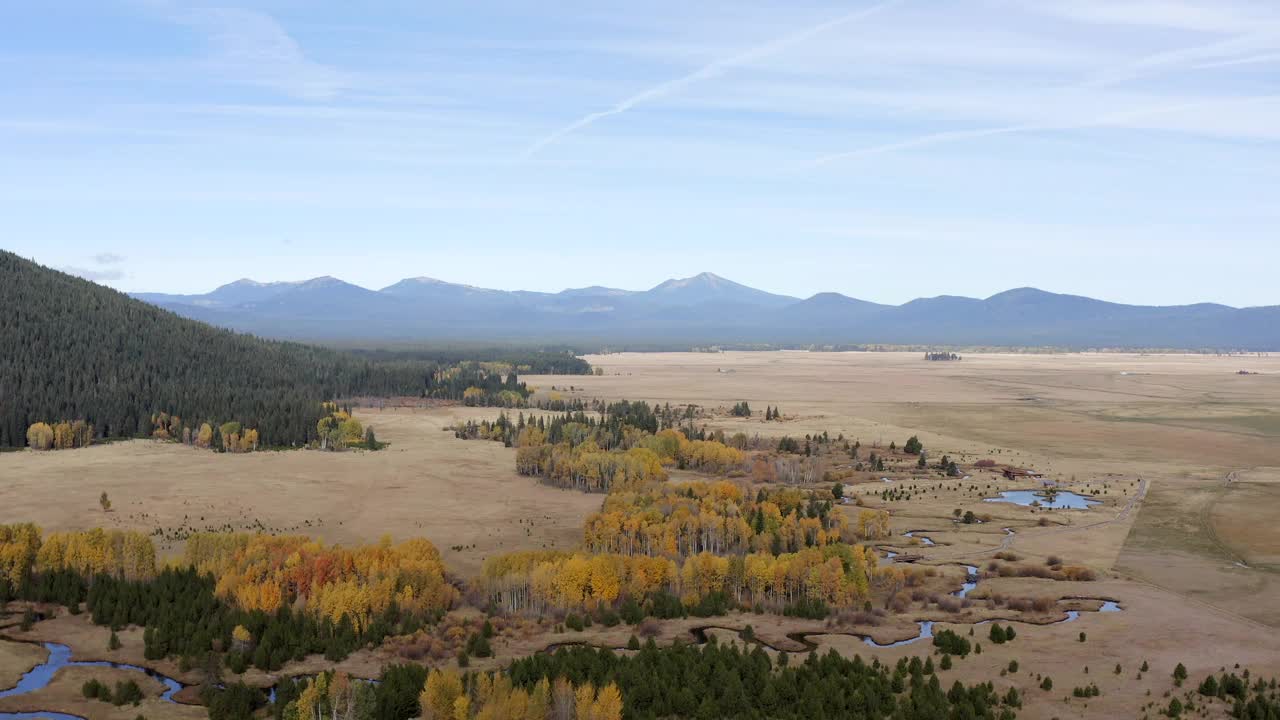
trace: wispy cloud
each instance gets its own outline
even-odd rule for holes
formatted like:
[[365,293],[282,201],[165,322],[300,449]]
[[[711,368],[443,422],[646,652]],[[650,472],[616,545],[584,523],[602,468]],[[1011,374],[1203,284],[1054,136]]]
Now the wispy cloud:
[[93,258],[94,262],[100,265],[111,265],[123,263],[126,257],[110,252],[105,252],[97,254]]
[[204,71],[232,82],[271,88],[298,99],[323,100],[333,98],[349,85],[350,77],[339,70],[314,61],[307,57],[299,43],[269,14],[253,10],[225,7],[183,8],[165,0],[154,0],[146,4],[175,22],[193,28],[205,36],[210,52],[203,62]]
[[1142,127],[1148,125],[1151,118],[1212,107],[1238,107],[1276,101],[1280,96],[1267,95],[1254,97],[1206,100],[1145,107],[1108,113],[1084,119],[980,128],[938,132],[889,143],[821,156],[803,165],[801,169],[818,167],[842,160],[848,160],[929,146],[996,136],[1036,132],[1078,130],[1109,127]]
[[639,105],[665,96],[698,82],[716,77],[735,67],[751,63],[783,51],[792,46],[838,27],[863,20],[901,2],[901,0],[889,0],[792,33],[725,58],[713,61],[684,76],[655,85],[617,103],[609,109],[588,114],[537,140],[522,153],[523,158],[530,157],[566,136],[607,117],[624,113]]
[[[1244,63],[1269,61],[1280,56],[1250,54],[1280,46],[1280,21],[1274,16],[1262,19],[1228,11],[1204,15],[1200,25],[1195,24],[1193,8],[1179,2],[1134,3],[1112,2],[1100,6],[1083,2],[1068,9],[1058,6],[1048,11],[1079,22],[1164,27],[1233,33],[1225,39],[1150,53],[1088,75],[1051,93],[1062,98],[1086,97],[1098,109],[1112,98],[1097,91],[1141,78]],[[1026,93],[1027,101],[1002,109],[1020,115],[1043,113],[1043,121],[937,131],[886,143],[822,155],[801,166],[810,169],[835,162],[917,148],[997,136],[1042,131],[1060,131],[1102,127],[1146,127],[1150,118],[1217,106],[1244,105],[1274,101],[1275,95],[1200,98],[1102,111],[1083,109],[1053,116],[1057,102],[1035,107],[1036,94]]]

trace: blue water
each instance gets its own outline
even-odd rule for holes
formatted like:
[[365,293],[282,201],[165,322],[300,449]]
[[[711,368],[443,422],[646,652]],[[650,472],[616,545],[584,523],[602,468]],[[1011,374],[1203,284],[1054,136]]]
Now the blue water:
[[[151,670],[134,665],[104,661],[71,661],[72,650],[69,646],[56,643],[42,643],[49,652],[48,659],[24,675],[15,687],[0,692],[0,699],[27,694],[47,687],[57,672],[64,667],[107,667],[143,673],[159,680],[165,685],[166,690],[160,697],[162,701],[174,703],[173,696],[184,687],[180,682]],[[54,720],[84,720],[77,716],[51,712],[21,713],[0,713],[0,720],[31,720],[35,718],[50,718]]]
[[863,641],[866,645],[877,648],[887,648],[898,647],[912,644],[933,637],[932,631],[933,621],[919,621],[919,635],[908,639],[886,644],[879,644],[869,637],[864,637]]
[[38,665],[23,676],[14,688],[0,692],[0,699],[24,694],[44,688],[49,684],[57,670],[68,665],[71,657],[71,649],[65,645],[44,642],[43,646],[51,653],[45,663]]
[[904,532],[902,536],[909,538],[915,538],[921,541],[924,546],[934,546],[935,544],[933,540],[928,537],[922,536],[916,538],[915,533],[921,531],[913,531]]
[[1002,491],[999,497],[983,499],[987,502],[1007,502],[1025,506],[1030,506],[1037,503],[1041,507],[1056,509],[1087,509],[1092,505],[1097,504],[1101,501],[1071,492],[1059,491],[1051,503],[1046,494],[1040,491],[1024,490]]
[[966,566],[966,579],[960,590],[956,591],[953,595],[959,598],[966,598],[969,593],[977,587],[978,575],[978,568],[975,566]]

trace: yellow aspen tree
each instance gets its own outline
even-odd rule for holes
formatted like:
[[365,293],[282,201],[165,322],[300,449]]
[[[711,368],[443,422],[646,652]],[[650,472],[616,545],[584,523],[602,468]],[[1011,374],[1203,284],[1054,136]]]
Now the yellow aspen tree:
[[534,687],[530,694],[524,720],[548,720],[551,710],[551,687],[547,678],[543,677]]
[[591,716],[592,720],[622,720],[623,700],[620,692],[615,683],[611,682],[600,690],[594,703]]
[[457,673],[451,670],[434,670],[429,673],[420,698],[420,704],[423,714],[423,720],[451,720],[454,716],[455,703],[463,695],[463,688],[461,680]]
[[54,444],[54,432],[52,427],[45,423],[41,422],[37,422],[28,427],[27,436],[28,445],[34,450],[48,450],[52,448]]
[[577,688],[575,692],[575,720],[592,720],[592,714],[594,707],[596,693],[594,687],[591,682],[587,682]]

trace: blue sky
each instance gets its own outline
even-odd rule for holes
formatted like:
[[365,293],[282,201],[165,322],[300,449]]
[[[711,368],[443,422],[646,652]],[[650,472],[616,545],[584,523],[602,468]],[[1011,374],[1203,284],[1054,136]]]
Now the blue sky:
[[881,3],[607,2],[343,3],[291,0],[221,5],[162,0],[43,1],[0,5],[0,247],[126,290],[196,292],[242,277],[285,281],[329,274],[375,289],[419,274],[482,286],[547,291],[595,283],[635,289],[706,270],[767,290],[798,295],[827,290],[887,303],[936,294],[987,295],[1024,284],[1127,302],[1280,305],[1280,3],[1171,0],[903,0]]

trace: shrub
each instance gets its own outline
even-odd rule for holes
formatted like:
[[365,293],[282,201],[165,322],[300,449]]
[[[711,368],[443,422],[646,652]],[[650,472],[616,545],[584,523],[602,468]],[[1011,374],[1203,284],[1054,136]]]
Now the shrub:
[[[727,614],[732,604],[727,594],[721,591],[717,591],[708,594],[702,598],[694,605],[688,609],[688,613],[696,617],[708,617],[721,616]],[[819,617],[826,617],[826,611]]]
[[947,629],[935,633],[933,640],[933,645],[941,650],[944,654],[955,655],[963,658],[967,656],[971,650],[970,641],[951,630]]
[[661,627],[659,622],[653,618],[647,618],[640,623],[638,628],[638,632],[641,637],[648,638],[655,638],[660,632]]
[[643,610],[633,597],[627,597],[619,607],[619,615],[624,623],[631,625],[635,625],[640,623],[644,619],[644,614]]
[[830,615],[830,609],[824,601],[804,598],[784,607],[783,614],[790,617],[798,617],[810,619],[823,619]]
[[112,701],[116,706],[122,706],[126,704],[139,705],[144,696],[140,687],[134,680],[126,680],[128,681],[117,682],[113,696]]

